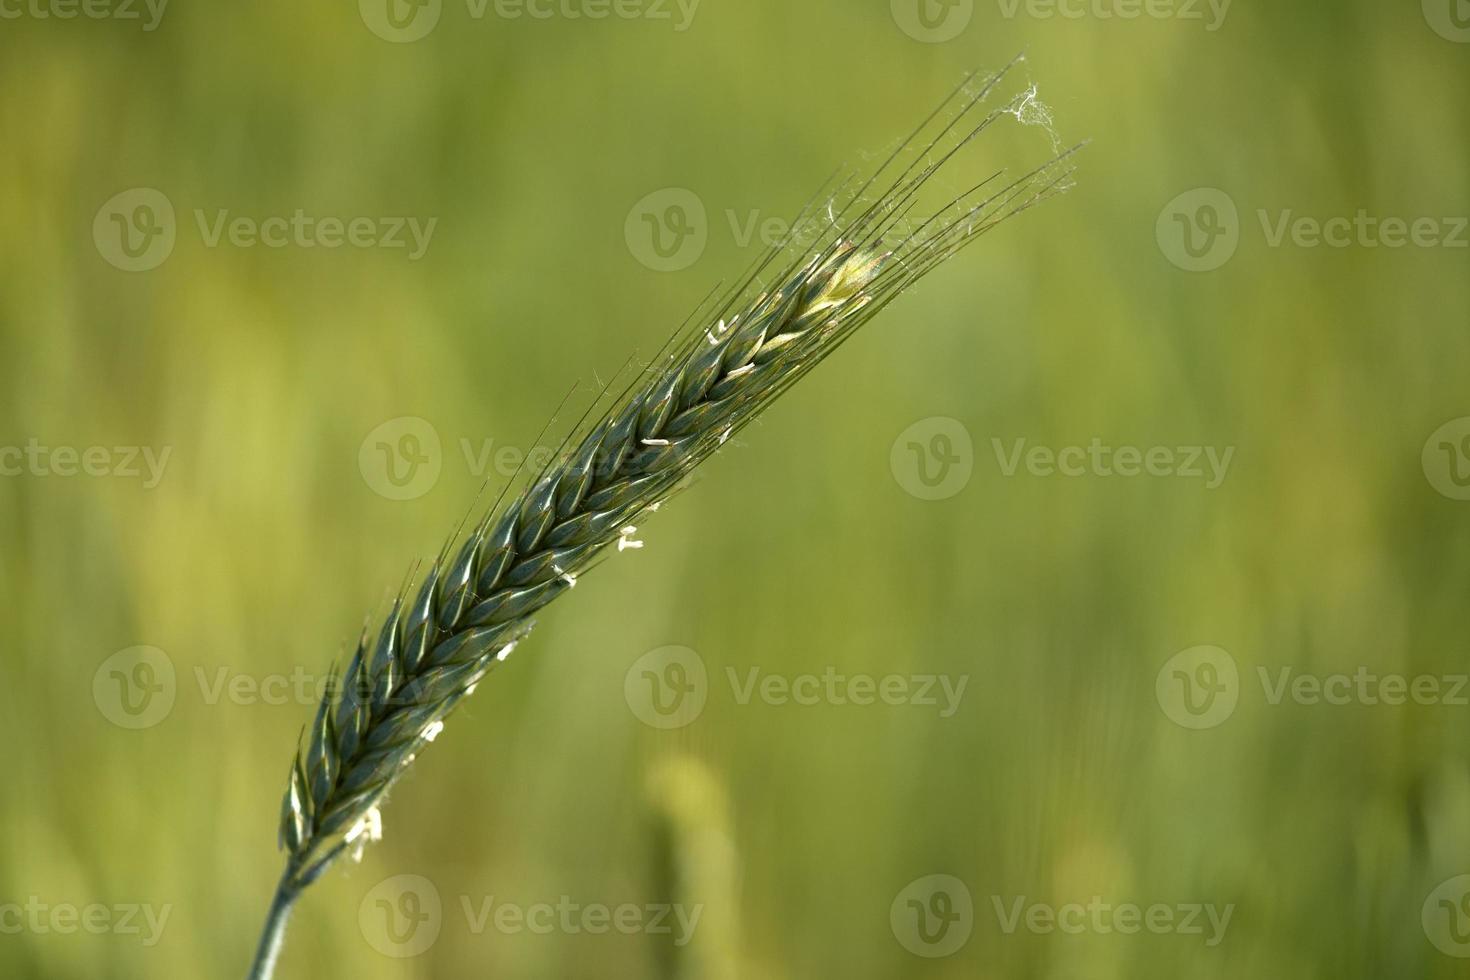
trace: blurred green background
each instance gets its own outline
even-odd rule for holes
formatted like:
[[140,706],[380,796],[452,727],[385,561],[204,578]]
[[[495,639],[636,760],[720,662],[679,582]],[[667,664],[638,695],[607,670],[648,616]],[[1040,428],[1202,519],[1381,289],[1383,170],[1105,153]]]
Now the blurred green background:
[[[780,403],[639,534],[646,543],[591,574],[456,716],[384,808],[385,839],[311,888],[296,911],[278,977],[1135,978],[1462,976],[1470,946],[1470,744],[1465,607],[1470,555],[1470,280],[1467,259],[1470,46],[1463,3],[1155,5],[1135,19],[1126,0],[1057,7],[1008,0],[641,3],[516,6],[257,3],[78,9],[25,0],[0,25],[0,532],[5,789],[0,792],[0,976],[65,978],[243,976],[278,872],[275,823],[294,738],[313,709],[285,680],[318,677],[476,500],[485,448],[527,451],[569,387],[568,420],[635,349],[650,355],[709,287],[749,261],[748,222],[790,215],[831,172],[907,132],[971,67],[998,67],[1020,50],[1065,139],[1091,138],[1074,191],[1003,227],[918,287]],[[425,249],[210,241],[219,212],[258,221],[309,216],[435,221]],[[1068,476],[1008,460],[1023,445],[1234,449],[1219,485],[1185,472]],[[958,705],[814,703],[739,696],[753,668],[762,676],[939,677],[966,685]],[[699,715],[672,729],[642,721],[639,660],[673,644],[706,668]],[[673,187],[693,193],[704,242],[669,272],[637,232]],[[1436,695],[1389,705],[1358,683],[1335,705],[1277,684],[1365,673],[1436,684]],[[1290,223],[1359,214],[1423,224],[1423,243],[1389,247],[1360,225],[1332,248]],[[1048,932],[1044,912],[1071,903],[1168,907],[1172,925],[1121,934],[1115,912]],[[995,157],[1046,153],[1040,133],[1011,126],[987,135],[948,175],[968,187]],[[378,445],[421,449],[438,475],[399,494],[377,460]],[[700,909],[692,939],[650,928],[647,905]],[[538,932],[492,913],[560,903],[582,910]],[[644,908],[638,929],[593,932],[586,908]],[[422,933],[388,919],[423,907],[430,889],[441,908]],[[1182,921],[1189,905],[1231,913],[1224,931]],[[924,478],[960,466],[938,500]],[[1019,899],[1040,925],[1006,928]]]

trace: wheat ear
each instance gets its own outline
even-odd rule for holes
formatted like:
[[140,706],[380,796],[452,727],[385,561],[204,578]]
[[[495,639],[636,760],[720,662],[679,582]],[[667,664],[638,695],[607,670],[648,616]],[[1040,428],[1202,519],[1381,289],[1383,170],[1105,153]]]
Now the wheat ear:
[[469,533],[455,536],[415,589],[405,589],[374,637],[365,636],[333,682],[292,765],[281,813],[280,840],[288,859],[250,977],[269,977],[295,897],[345,851],[373,835],[379,802],[399,774],[440,730],[447,715],[530,629],[532,614],[572,587],[597,555],[624,542],[632,523],[664,501],[693,469],[909,286],[996,224],[1063,189],[1071,173],[1065,152],[1009,183],[998,174],[917,223],[909,218],[916,192],[955,152],[1003,116],[1021,117],[1036,105],[1032,89],[988,112],[984,106],[1007,70],[962,84],[866,181],[852,176],[800,216],[792,229],[816,231],[793,259],[794,239],[769,250],[723,298],[705,304],[600,418],[581,423],[553,461],[514,498],[501,500]]

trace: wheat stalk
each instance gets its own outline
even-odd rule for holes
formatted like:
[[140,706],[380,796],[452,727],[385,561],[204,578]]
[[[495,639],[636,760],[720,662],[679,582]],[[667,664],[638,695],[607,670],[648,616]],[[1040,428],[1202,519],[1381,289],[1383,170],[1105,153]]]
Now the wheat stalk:
[[851,176],[799,217],[792,234],[815,227],[814,239],[783,265],[776,260],[793,252],[794,239],[770,249],[722,299],[703,303],[648,370],[638,375],[602,417],[578,425],[554,460],[513,499],[502,498],[470,532],[454,536],[415,590],[405,589],[373,638],[366,635],[333,681],[293,762],[281,813],[280,840],[288,859],[250,977],[269,978],[295,898],[344,852],[376,834],[377,806],[395,779],[442,727],[445,717],[529,630],[531,615],[571,587],[599,553],[628,544],[633,522],[666,499],[693,469],[904,290],[988,229],[1065,187],[1070,151],[1008,183],[997,174],[918,223],[909,219],[916,193],[957,150],[1005,115],[1023,119],[1037,107],[1032,88],[988,112],[982,107],[1011,66],[983,79],[969,78],[865,181]]

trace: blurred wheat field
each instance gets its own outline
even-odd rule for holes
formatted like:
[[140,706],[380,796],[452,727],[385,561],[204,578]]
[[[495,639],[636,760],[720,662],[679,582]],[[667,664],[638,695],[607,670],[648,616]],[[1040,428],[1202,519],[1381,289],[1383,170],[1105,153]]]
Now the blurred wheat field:
[[[275,826],[292,750],[327,669],[470,508],[484,484],[560,434],[538,435],[568,389],[584,401],[636,351],[651,355],[706,292],[752,259],[767,221],[789,217],[839,164],[864,162],[918,122],[969,69],[999,67],[1019,50],[1064,139],[1091,138],[1074,191],[998,229],[903,298],[769,413],[564,602],[462,708],[383,809],[384,839],[310,889],[295,914],[278,977],[1179,977],[1460,977],[1470,943],[1470,667],[1462,614],[1470,555],[1470,279],[1467,258],[1470,44],[1455,4],[1160,5],[1132,18],[1124,1],[631,4],[546,3],[185,6],[64,17],[33,0],[0,10],[0,574],[6,596],[0,726],[11,749],[0,818],[0,974],[11,978],[243,976],[279,869]],[[1047,148],[1041,133],[1010,127],[987,135],[960,166],[966,178]]]

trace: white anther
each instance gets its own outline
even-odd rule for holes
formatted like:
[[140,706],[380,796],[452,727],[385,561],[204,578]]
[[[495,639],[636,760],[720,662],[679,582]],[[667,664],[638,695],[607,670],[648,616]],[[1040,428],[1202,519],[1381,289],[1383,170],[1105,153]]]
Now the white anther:
[[[382,834],[381,814],[377,807],[371,807],[352,827],[347,833],[345,839],[347,843],[351,843],[361,838],[364,842],[381,840]],[[355,856],[360,857],[360,848]]]

